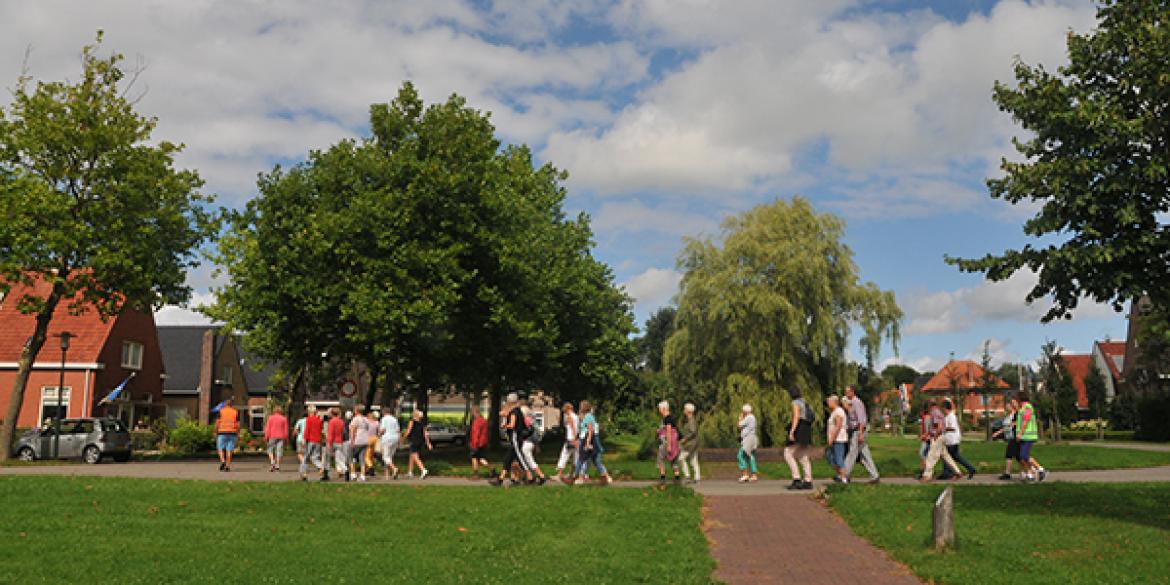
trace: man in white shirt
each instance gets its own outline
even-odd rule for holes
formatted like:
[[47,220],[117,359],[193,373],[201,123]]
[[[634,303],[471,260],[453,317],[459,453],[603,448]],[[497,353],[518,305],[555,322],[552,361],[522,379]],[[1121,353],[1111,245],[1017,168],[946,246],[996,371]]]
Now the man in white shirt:
[[[946,450],[955,462],[967,470],[967,479],[973,479],[976,473],[976,468],[961,456],[960,449],[962,434],[960,422],[953,403],[949,400],[945,400],[943,405],[945,414],[943,439]],[[948,479],[950,475],[949,469],[945,465],[943,479]]]

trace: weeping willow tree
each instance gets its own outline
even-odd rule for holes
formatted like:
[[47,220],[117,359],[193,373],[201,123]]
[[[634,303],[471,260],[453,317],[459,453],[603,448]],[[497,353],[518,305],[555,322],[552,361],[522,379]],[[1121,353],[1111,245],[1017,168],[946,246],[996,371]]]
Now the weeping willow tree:
[[704,411],[702,436],[710,444],[727,444],[734,438],[735,422],[743,402],[753,404],[765,444],[782,442],[792,409],[788,390],[799,389],[818,413],[818,427],[824,423],[822,398],[851,380],[845,353],[852,330],[859,330],[862,355],[872,365],[885,339],[896,349],[902,313],[892,292],[880,290],[874,283],[861,283],[851,250],[842,241],[844,222],[834,215],[817,213],[806,199],[798,197],[761,205],[723,222],[721,240],[688,239],[678,262],[683,273],[674,332],[666,344],[665,367],[674,387]]

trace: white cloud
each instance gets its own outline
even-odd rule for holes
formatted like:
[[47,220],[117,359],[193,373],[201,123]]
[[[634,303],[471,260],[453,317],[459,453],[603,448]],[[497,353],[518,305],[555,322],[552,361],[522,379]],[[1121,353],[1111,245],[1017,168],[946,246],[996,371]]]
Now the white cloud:
[[[989,99],[995,80],[1011,80],[1014,56],[1053,66],[1064,62],[1064,36],[1070,28],[1084,30],[1093,24],[1094,10],[1090,3],[1023,2],[1004,0],[987,17],[976,13],[958,25],[925,10],[896,15],[846,11],[858,2],[726,2],[620,2],[610,18],[650,41],[699,51],[695,59],[648,88],[607,127],[554,132],[543,153],[573,169],[573,184],[602,193],[614,194],[647,191],[708,195],[742,191],[767,191],[803,166],[800,161],[810,150],[826,152],[830,174],[849,173],[862,188],[837,190],[845,199],[839,206],[862,215],[914,215],[967,208],[985,195],[956,185],[981,178],[1008,149],[1008,138],[1018,131]],[[863,188],[873,181],[890,184],[885,188]]]
[[635,299],[635,313],[642,314],[667,304],[678,291],[678,287],[682,277],[681,273],[670,269],[650,268],[631,278],[626,282],[622,284],[629,295]]
[[192,296],[191,300],[186,307],[171,305],[164,306],[153,314],[157,325],[207,325],[212,323],[211,319],[193,309],[213,303],[216,298],[210,293],[195,292]]
[[[1052,305],[1049,300],[1040,300],[1030,304],[1023,301],[1038,281],[1037,274],[1028,270],[1020,270],[1006,280],[998,282],[982,281],[978,285],[948,291],[911,293],[903,298],[902,305],[908,315],[908,323],[904,331],[909,335],[944,333],[964,331],[979,323],[986,322],[1026,322],[1037,323]],[[1088,319],[1117,316],[1107,304],[1102,304],[1083,299],[1074,312],[1074,319]]]
[[635,199],[628,201],[610,201],[603,203],[593,218],[593,227],[600,233],[626,233],[655,232],[678,236],[697,236],[704,233],[710,233],[718,228],[719,218],[708,214],[694,213],[664,205],[650,207]]

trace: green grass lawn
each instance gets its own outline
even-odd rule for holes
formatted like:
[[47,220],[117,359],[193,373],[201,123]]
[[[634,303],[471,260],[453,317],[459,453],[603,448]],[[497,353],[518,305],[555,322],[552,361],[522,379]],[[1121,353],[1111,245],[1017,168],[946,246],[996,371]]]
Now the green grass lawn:
[[232,483],[127,479],[0,476],[0,583],[118,582],[123,583],[229,582],[276,583],[709,583],[714,564],[700,528],[701,498],[686,490],[587,489],[583,490],[495,489],[472,487],[301,484],[297,483]]
[[938,554],[931,549],[931,504],[942,490],[942,486],[851,486],[845,489],[831,488],[828,502],[858,534],[885,549],[924,580],[945,585],[1000,583],[1059,584],[1170,584],[1170,490],[1165,485],[1149,484],[1055,484],[988,486],[955,486],[956,549]]

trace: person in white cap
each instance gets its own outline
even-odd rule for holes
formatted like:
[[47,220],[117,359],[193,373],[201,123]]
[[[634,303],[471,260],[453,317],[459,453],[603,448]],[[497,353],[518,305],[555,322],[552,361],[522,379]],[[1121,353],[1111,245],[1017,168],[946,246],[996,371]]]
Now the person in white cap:
[[[684,477],[688,481],[698,483],[701,479],[701,475],[698,455],[699,447],[699,426],[697,418],[695,405],[687,402],[684,406],[684,420],[681,427],[680,453],[679,460]],[[688,468],[688,462],[694,470],[693,479]]]
[[758,447],[757,424],[756,418],[752,413],[752,408],[750,404],[743,404],[738,422],[738,432],[740,443],[740,447],[737,454],[737,461],[741,473],[740,482],[753,482],[758,481],[757,461],[755,454]]

